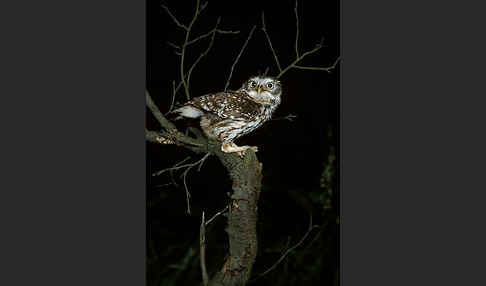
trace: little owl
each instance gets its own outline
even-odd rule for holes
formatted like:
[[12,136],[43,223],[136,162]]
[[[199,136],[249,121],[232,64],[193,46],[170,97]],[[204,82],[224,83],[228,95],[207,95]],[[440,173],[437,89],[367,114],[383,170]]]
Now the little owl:
[[178,120],[182,117],[191,118],[200,118],[200,125],[205,134],[209,137],[216,139],[222,143],[221,150],[226,153],[235,152],[242,157],[246,150],[250,148],[256,152],[257,146],[237,146],[233,141],[242,136],[249,133],[258,128],[265,122],[271,118],[272,114],[281,102],[281,84],[277,79],[265,76],[255,76],[246,81],[241,88],[236,91],[227,91],[210,94],[194,98],[186,103],[181,107],[173,111],[179,114]]

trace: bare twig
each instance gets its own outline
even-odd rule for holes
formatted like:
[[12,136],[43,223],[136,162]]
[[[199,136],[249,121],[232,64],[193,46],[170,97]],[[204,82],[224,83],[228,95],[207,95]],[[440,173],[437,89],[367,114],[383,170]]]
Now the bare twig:
[[176,50],[180,50],[182,48],[177,45],[171,42],[167,41],[167,44],[172,47],[176,49]]
[[194,165],[192,164],[180,165],[191,158],[190,155],[183,160],[173,166],[174,167],[164,169],[152,174],[152,176],[157,176],[169,171],[173,171],[184,168],[189,167]]
[[171,18],[176,24],[178,26],[186,30],[188,30],[188,27],[179,22],[177,19],[171,12],[166,5],[162,4],[161,3],[162,8],[168,13]]
[[297,69],[314,70],[318,70],[327,71],[328,73],[332,71],[337,65],[337,64],[340,60],[339,56],[334,63],[334,64],[328,67],[310,67],[294,65],[293,67]]
[[198,169],[198,173],[200,171],[203,164],[207,158],[208,157],[210,156],[210,153],[207,153],[200,161]]
[[214,215],[211,219],[206,222],[206,226],[207,226],[217,217],[227,211],[229,207],[227,205],[224,209]]
[[255,278],[251,280],[252,282],[260,278],[276,268],[285,258],[291,252],[302,244],[311,232],[312,230],[316,228],[320,228],[320,226],[312,224],[312,216],[311,214],[310,219],[309,227],[308,229],[304,236],[301,238],[299,242],[292,247],[286,250],[280,258],[268,269],[262,273],[260,274]]
[[265,22],[264,14],[262,12],[262,29],[264,32],[268,42],[270,48],[274,56],[279,72],[278,76],[275,78],[279,78],[292,68],[310,70],[321,70],[329,72],[335,68],[339,60],[338,58],[333,65],[329,67],[312,67],[302,66],[296,65],[307,56],[316,52],[323,47],[322,41],[317,44],[315,48],[304,53],[300,55],[298,41],[299,43],[299,36],[300,32],[298,10],[298,0],[296,0],[294,10],[296,21],[296,26],[295,49],[296,57],[294,61],[284,69],[281,67],[276,53],[271,42],[270,38],[266,29]]
[[194,68],[204,56],[208,53],[212,46],[213,45],[216,33],[216,31],[220,21],[220,16],[217,20],[217,22],[214,29],[213,30],[210,42],[206,50],[202,53],[200,55],[197,59],[193,64],[189,70],[186,81],[188,86],[189,86],[191,76]]
[[209,157],[211,153],[208,153],[199,160],[191,164],[189,164],[187,165],[187,169],[183,172],[182,176],[186,194],[187,213],[190,215],[191,215],[190,200],[191,195],[187,186],[187,182],[186,180],[188,172],[194,167],[198,165],[199,165],[198,170],[199,172],[200,170],[202,165],[205,160]]
[[190,167],[186,169],[183,174],[183,181],[185,189],[186,196],[187,212],[190,216],[191,215],[190,200],[190,198],[191,196],[187,186],[186,180],[187,174],[191,167]]
[[[182,86],[182,80],[180,80],[177,86],[173,91],[174,95],[177,94],[177,93]],[[187,74],[186,77],[187,79]]]
[[188,83],[186,81],[184,70],[184,66],[185,52],[188,45],[191,30],[198,16],[206,6],[207,2],[201,6],[200,4],[200,0],[197,0],[196,6],[196,10],[192,19],[189,25],[186,30],[186,34],[184,42],[182,46],[181,54],[180,71],[180,75],[182,83],[186,96],[187,100],[190,100],[189,87]]
[[292,122],[296,117],[297,119],[297,115],[290,114],[284,117],[282,117],[271,119],[274,120],[287,120]]
[[187,180],[186,182],[187,175],[191,168],[198,166],[198,170],[199,172],[205,160],[209,157],[211,153],[208,152],[199,160],[193,163],[181,165],[191,157],[187,157],[183,160],[173,166],[174,167],[163,169],[151,175],[153,176],[157,176],[162,174],[166,172],[171,172],[171,177],[173,173],[173,172],[181,169],[186,168],[182,175],[186,194],[186,197],[187,211],[189,215],[191,214],[190,207],[190,198],[191,196],[187,186]]
[[172,110],[174,106],[176,93],[175,82],[176,81],[172,81],[172,93],[171,104],[168,111],[163,115],[165,115],[169,114]]
[[265,70],[263,75],[266,76],[269,70],[269,68],[268,66]]
[[[199,160],[193,163],[180,166],[177,166],[177,165],[170,168],[165,169],[156,173],[155,175],[158,175],[164,172],[172,170],[176,170],[184,168],[186,168],[190,169],[198,165],[199,165],[198,170],[199,172],[204,161],[212,154],[208,152]],[[191,157],[187,157],[187,158],[177,164],[180,164],[184,162]]]
[[205,253],[206,245],[206,237],[205,239],[206,228],[214,219],[229,209],[228,205],[224,209],[214,215],[210,220],[206,221],[205,220],[205,213],[203,210],[202,215],[202,219],[200,227],[200,263],[202,272],[203,284],[204,286],[208,285],[209,281],[206,265]]
[[209,283],[208,273],[207,272],[205,258],[205,229],[206,225],[205,220],[205,214],[203,210],[202,215],[202,220],[200,226],[200,263],[202,272],[203,284],[205,286],[207,286]]
[[[167,6],[163,5],[162,6],[177,25],[185,30],[185,37],[184,41],[181,45],[177,45],[170,42],[166,42],[175,49],[175,53],[181,57],[180,64],[180,81],[177,86],[178,87],[173,88],[172,102],[173,104],[176,94],[182,86],[187,100],[190,100],[190,79],[193,69],[199,62],[209,51],[214,42],[215,34],[238,34],[240,31],[230,31],[218,29],[219,17],[215,28],[208,32],[190,40],[190,35],[194,24],[201,13],[207,6],[208,1],[201,5],[199,0],[196,1],[196,9],[189,25],[185,25],[181,23],[177,19],[170,11]],[[185,65],[186,51],[188,46],[196,42],[210,36],[211,36],[211,41],[208,47],[197,59],[190,68],[188,72],[185,72]],[[173,105],[172,103],[170,111],[172,110]]]
[[279,62],[277,55],[274,49],[267,31],[266,28],[264,14],[262,11],[262,29],[265,34],[271,50],[272,50],[273,55],[275,59],[275,61],[280,73],[282,70],[282,69]]
[[172,185],[171,183],[165,183],[167,184],[163,184],[155,185],[154,188],[160,188]]
[[225,34],[237,34],[241,32],[239,31],[226,31],[215,28],[205,34],[202,35],[195,38],[187,43],[187,45],[190,45],[200,40],[210,36],[214,33]]
[[296,31],[295,46],[296,58],[299,58],[298,44],[299,36],[299,25],[298,8],[298,0],[295,1],[295,6],[294,11],[296,19]]
[[306,52],[300,56],[295,59],[291,64],[281,71],[277,77],[278,79],[290,69],[294,67],[295,67],[296,64],[306,57],[306,56],[316,52],[317,51],[322,48],[322,44],[317,44],[315,48],[311,50]]
[[193,26],[198,16],[207,6],[208,2],[203,3],[205,4],[200,5],[200,0],[197,0],[196,5],[196,10],[192,19],[189,25],[185,25],[180,22],[171,12],[166,5],[162,4],[162,6],[166,11],[171,18],[176,24],[178,26],[182,28],[186,31],[185,39],[182,46],[178,46],[169,42],[167,43],[177,49],[176,54],[181,55],[180,69],[181,83],[184,87],[185,92],[188,100],[190,99],[189,93],[189,89],[184,71],[184,67],[185,51],[188,45],[190,33]]
[[[170,177],[172,184],[178,188],[179,186],[176,181],[174,177],[174,169],[171,169],[170,172]],[[190,159],[190,156],[187,157],[183,160],[174,165],[173,167],[176,167],[180,165],[189,159]]]
[[225,86],[224,90],[226,91],[230,83],[231,78],[233,73],[234,68],[242,54],[250,39],[256,27],[256,24],[251,30],[241,50],[231,68],[230,74],[225,85]]

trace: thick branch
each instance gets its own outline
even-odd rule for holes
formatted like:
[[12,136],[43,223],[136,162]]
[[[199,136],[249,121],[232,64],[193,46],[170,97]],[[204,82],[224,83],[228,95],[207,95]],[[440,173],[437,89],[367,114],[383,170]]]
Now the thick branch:
[[160,111],[153,101],[148,92],[146,90],[146,105],[151,111],[154,116],[160,124],[165,130],[161,132],[150,131],[146,129],[146,140],[156,143],[165,144],[172,144],[185,145],[185,147],[195,152],[199,153],[203,152],[208,151],[208,144],[207,139],[203,137],[193,138],[185,135],[179,131],[177,129],[173,123],[166,119],[164,115]]

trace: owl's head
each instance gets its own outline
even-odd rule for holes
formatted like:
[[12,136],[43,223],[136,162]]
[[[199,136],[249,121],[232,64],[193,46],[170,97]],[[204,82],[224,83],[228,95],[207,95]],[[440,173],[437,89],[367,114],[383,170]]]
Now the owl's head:
[[280,96],[282,92],[281,83],[275,78],[267,76],[254,76],[245,82],[240,90],[244,91],[257,102],[263,104],[270,104],[272,105],[280,103]]

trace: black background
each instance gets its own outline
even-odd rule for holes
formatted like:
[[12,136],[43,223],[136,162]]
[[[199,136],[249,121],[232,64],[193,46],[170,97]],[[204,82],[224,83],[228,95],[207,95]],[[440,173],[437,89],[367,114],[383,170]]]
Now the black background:
[[[332,201],[334,208],[329,214],[323,214],[322,206],[310,196],[317,197],[325,191],[318,186],[331,148],[339,148],[339,67],[332,72],[291,69],[280,78],[283,86],[282,103],[274,115],[274,119],[253,133],[238,140],[238,144],[258,145],[260,151],[256,154],[265,167],[261,199],[259,203],[259,253],[253,273],[258,274],[270,267],[279,257],[285,249],[297,243],[307,231],[311,213],[315,224],[323,224],[336,219],[339,209],[339,194],[334,194]],[[199,172],[194,168],[187,177],[188,187],[191,193],[191,216],[186,214],[186,200],[183,181],[180,177],[184,170],[173,173],[177,186],[171,185],[169,172],[157,178],[149,175],[159,170],[170,167],[188,156],[193,157],[187,162],[194,162],[202,157],[178,147],[147,143],[147,195],[149,207],[147,213],[149,248],[149,257],[158,256],[163,263],[148,264],[148,281],[154,285],[170,281],[179,271],[168,268],[168,264],[181,263],[191,246],[197,251],[200,218],[203,210],[209,216],[224,208],[231,185],[227,172],[215,157],[210,157]],[[296,20],[294,11],[295,1],[210,1],[195,24],[191,39],[214,28],[217,17],[221,17],[220,30],[241,31],[237,35],[217,34],[211,50],[195,69],[191,79],[191,96],[198,96],[223,90],[232,65],[252,27],[257,25],[253,35],[235,68],[229,88],[236,89],[251,76],[263,73],[268,66],[270,75],[277,76],[279,71],[262,29],[262,12],[265,12],[265,24],[283,69],[295,59]],[[186,32],[177,26],[157,1],[148,1],[147,12],[147,88],[162,112],[168,111],[171,103],[172,81],[179,82],[180,58],[166,42],[181,44]],[[339,56],[339,2],[301,1],[298,6],[299,24],[299,54],[312,49],[322,40],[325,47],[307,57],[298,65],[321,67],[331,66]],[[327,242],[325,248],[312,250],[322,252],[318,257],[324,261],[314,267],[312,275],[301,273],[316,285],[333,282],[338,274],[338,226],[334,223],[322,232],[314,231],[296,252],[305,248],[314,239]],[[211,232],[208,242],[208,265],[213,273],[221,267],[227,242],[224,219]],[[292,285],[297,282],[283,276],[307,269],[309,265],[294,265],[286,262],[254,285],[266,284],[280,276],[281,285]],[[189,1],[168,1],[164,3],[182,23],[189,24],[196,4]],[[210,42],[208,38],[188,47],[185,59],[186,71]],[[177,279],[177,285],[190,285],[200,280],[199,265],[195,264],[184,270],[185,276]],[[147,126],[152,130],[159,128],[151,113],[147,111]],[[176,97],[176,101],[182,103],[186,101],[182,88]],[[298,116],[292,122],[278,119],[290,114]],[[338,190],[336,166],[334,170],[334,192]],[[306,263],[315,263],[308,254]],[[190,123],[178,123],[181,128]],[[195,272],[194,278],[187,276]]]

